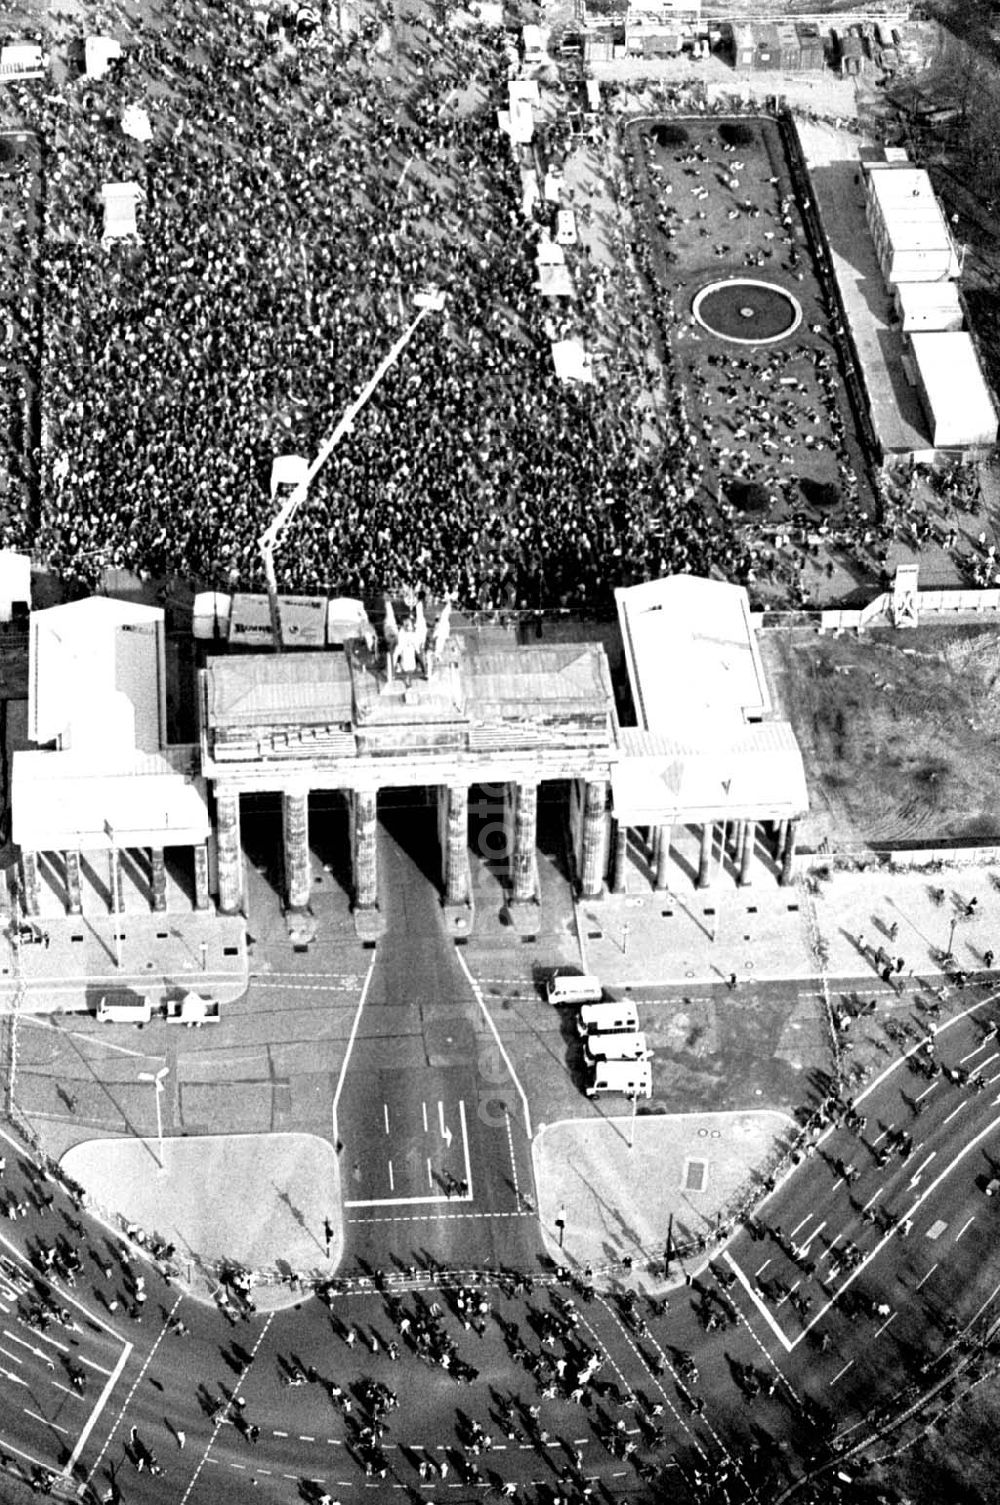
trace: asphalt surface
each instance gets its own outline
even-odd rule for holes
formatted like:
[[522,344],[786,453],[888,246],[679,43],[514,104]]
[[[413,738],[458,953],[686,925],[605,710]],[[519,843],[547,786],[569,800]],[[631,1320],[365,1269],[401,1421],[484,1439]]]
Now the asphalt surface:
[[345,1200],[347,1257],[383,1270],[431,1259],[450,1265],[536,1265],[537,1242],[531,1208],[531,1158],[522,1118],[509,1106],[516,1100],[511,1080],[444,928],[438,896],[428,877],[438,863],[436,816],[430,808],[386,811],[379,832],[379,892],[388,932],[380,944],[352,1048],[346,1062],[337,1116]]
[[[984,1079],[983,1090],[918,1073],[911,1063],[929,1031],[922,1015],[901,1019],[900,1055],[854,1101],[863,1129],[832,1126],[763,1208],[756,1238],[742,1231],[710,1267],[689,1268],[664,1314],[643,1300],[631,1315],[620,1290],[587,1300],[564,1285],[504,1294],[496,1283],[499,1263],[539,1269],[529,1218],[476,1220],[454,1214],[515,1207],[506,1130],[476,1127],[463,1138],[460,1104],[474,1101],[474,1061],[364,1067],[360,1028],[344,1082],[356,1071],[366,1191],[383,1192],[388,1175],[383,1109],[404,1121],[392,1152],[422,1197],[420,1166],[406,1168],[408,1147],[417,1143],[434,1176],[465,1176],[467,1143],[471,1202],[422,1204],[421,1225],[362,1221],[381,1209],[357,1209],[346,1268],[374,1265],[385,1272],[385,1293],[367,1283],[323,1301],[306,1294],[293,1312],[235,1320],[186,1298],[75,1211],[55,1184],[40,1182],[8,1140],[2,1197],[25,1205],[25,1214],[1,1224],[0,1365],[6,1390],[1,1439],[7,1500],[31,1497],[16,1481],[35,1464],[66,1463],[103,1494],[115,1483],[126,1501],[308,1500],[311,1479],[341,1498],[360,1491],[388,1500],[403,1490],[473,1499],[514,1483],[518,1497],[534,1499],[580,1456],[582,1473],[618,1500],[647,1494],[634,1462],[648,1472],[650,1497],[698,1498],[696,1478],[727,1474],[718,1499],[778,1499],[787,1480],[824,1466],[832,1436],[845,1451],[860,1446],[942,1372],[969,1329],[990,1319],[1000,1287],[993,1255],[998,1202],[983,1192],[1000,1156],[1000,1050],[992,1023],[1000,1014],[991,994],[974,1001],[967,1011],[937,1031],[934,1053],[944,1067]],[[478,1371],[468,1385],[413,1351],[411,1334],[423,1308],[436,1300],[459,1361]],[[386,1477],[365,1473],[365,1378],[388,1385],[399,1397],[383,1437]],[[64,1240],[78,1248],[82,1266],[72,1286],[28,1270],[41,1245]],[[405,974],[413,995],[461,999],[460,978],[423,956],[424,982],[418,980],[412,953]],[[390,982],[396,943],[393,870],[414,860],[389,830],[382,848],[392,943],[385,947]],[[565,1379],[538,1366],[578,1365],[582,1349],[601,1352],[603,1364],[576,1404]],[[481,1277],[489,1308],[482,1337],[458,1312],[456,1289]],[[129,1462],[132,1426],[165,1471],[152,1477]],[[495,1443],[489,1453],[463,1453],[464,1417],[480,1423]],[[376,986],[372,978],[370,1042],[393,1038]],[[879,1165],[877,1156],[895,1130],[912,1136],[912,1149]],[[557,1301],[575,1299],[574,1324],[545,1332]],[[417,948],[425,947],[433,909],[409,908]],[[40,1332],[28,1315],[49,1297],[62,1311]],[[134,1271],[144,1269],[148,1297],[136,1322]],[[236,1395],[246,1399],[246,1424],[218,1409]],[[445,1479],[420,1478],[426,1459],[450,1465]],[[903,1220],[896,1230],[864,1218],[866,1209]],[[296,1366],[316,1375],[300,1387],[284,1383]],[[684,1375],[683,1353],[693,1354],[698,1380]],[[168,1330],[171,1315],[188,1324],[187,1338]],[[461,1483],[464,1458],[483,1476]],[[844,1260],[849,1241],[859,1250],[856,1269]],[[347,1415],[332,1385],[354,1397]],[[515,1405],[504,1435],[503,1398]],[[811,1101],[820,1104],[826,1084],[815,1081]],[[256,1444],[245,1440],[246,1425],[261,1428]],[[439,1103],[453,1140],[440,1133]],[[614,1454],[634,1441],[634,1460]],[[619,1406],[625,1393],[646,1401]],[[85,1374],[82,1396],[71,1375]]]

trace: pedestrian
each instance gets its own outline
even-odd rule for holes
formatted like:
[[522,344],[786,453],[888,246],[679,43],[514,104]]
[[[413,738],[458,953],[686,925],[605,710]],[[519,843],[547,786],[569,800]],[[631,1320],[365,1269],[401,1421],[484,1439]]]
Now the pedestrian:
[[175,1434],[179,1449],[183,1450],[186,1444],[186,1435],[185,1431],[181,1429],[176,1429]]
[[984,968],[990,969],[993,967],[994,959],[994,953],[992,949],[987,949],[983,955]]
[[727,987],[731,992],[735,992],[738,988],[738,979],[737,974],[734,972],[730,974],[727,983]]

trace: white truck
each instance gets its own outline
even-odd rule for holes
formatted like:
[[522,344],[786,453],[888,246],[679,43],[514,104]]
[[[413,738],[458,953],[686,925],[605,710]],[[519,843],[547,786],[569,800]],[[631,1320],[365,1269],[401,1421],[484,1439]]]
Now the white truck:
[[221,1011],[219,999],[207,998],[192,992],[179,999],[168,1000],[166,1006],[166,1023],[182,1024],[189,1028],[198,1028],[207,1023],[219,1022]]

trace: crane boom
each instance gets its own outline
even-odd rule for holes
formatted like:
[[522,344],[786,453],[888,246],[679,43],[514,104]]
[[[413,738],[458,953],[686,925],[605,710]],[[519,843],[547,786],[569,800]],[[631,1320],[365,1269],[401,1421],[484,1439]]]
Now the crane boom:
[[356,398],[348,404],[337,424],[321,445],[303,477],[288,493],[275,516],[257,541],[263,563],[269,601],[272,632],[275,650],[281,652],[281,631],[279,599],[274,563],[274,552],[301,505],[307,498],[310,485],[343,438],[351,432],[356,419],[405,348],[428,313],[441,311],[444,306],[444,294],[437,292],[429,292],[415,296],[418,311],[407,327],[392,345]]

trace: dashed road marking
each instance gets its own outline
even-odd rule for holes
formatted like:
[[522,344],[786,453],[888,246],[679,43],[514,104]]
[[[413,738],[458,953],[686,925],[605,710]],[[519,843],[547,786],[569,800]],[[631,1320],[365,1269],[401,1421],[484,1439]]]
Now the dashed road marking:
[[853,1366],[855,1361],[852,1359],[847,1362],[837,1374],[833,1377],[829,1383],[829,1388],[832,1388],[849,1370]]
[[363,1218],[352,1218],[347,1220],[348,1224],[394,1223],[420,1221],[444,1221],[451,1220],[528,1218],[534,1215],[527,1211],[485,1211],[483,1212],[455,1213],[433,1213],[399,1216]]

